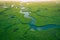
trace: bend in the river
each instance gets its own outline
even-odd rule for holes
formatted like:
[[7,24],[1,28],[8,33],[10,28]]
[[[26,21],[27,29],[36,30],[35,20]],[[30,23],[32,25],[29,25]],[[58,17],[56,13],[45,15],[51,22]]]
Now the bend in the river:
[[39,26],[39,27],[35,25],[34,26],[35,21],[36,21],[33,17],[29,16],[30,12],[24,11],[22,10],[25,10],[25,7],[22,6],[20,12],[20,13],[24,14],[24,17],[27,18],[31,18],[32,20],[28,23],[31,29],[38,30],[46,30],[52,28],[60,28],[60,25],[52,24],[45,25],[43,26]]

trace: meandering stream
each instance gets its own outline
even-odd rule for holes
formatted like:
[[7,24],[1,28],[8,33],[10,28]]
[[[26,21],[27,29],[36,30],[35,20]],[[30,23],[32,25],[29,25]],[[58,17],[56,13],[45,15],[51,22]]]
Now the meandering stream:
[[39,26],[39,27],[35,25],[34,24],[36,20],[32,17],[28,15],[32,12],[24,11],[22,10],[25,10],[25,7],[21,7],[20,13],[24,14],[24,17],[27,18],[31,18],[32,19],[29,23],[30,28],[36,30],[46,30],[52,28],[60,28],[60,25],[52,24],[45,25],[43,26]]

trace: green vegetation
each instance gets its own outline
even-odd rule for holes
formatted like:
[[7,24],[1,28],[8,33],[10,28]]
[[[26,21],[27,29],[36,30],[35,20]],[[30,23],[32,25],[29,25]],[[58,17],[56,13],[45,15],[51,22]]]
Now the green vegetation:
[[[42,31],[34,30],[34,31],[30,29],[30,27],[28,23],[31,21],[31,18],[26,18],[25,19],[24,14],[20,13],[20,8],[21,10],[20,6],[20,2],[0,2],[0,36],[0,40],[60,40],[59,36],[60,38],[60,28],[54,28],[46,30],[40,30]],[[45,2],[39,3],[37,3],[33,2],[32,4],[32,2],[28,4],[27,3],[23,3],[24,6],[30,10],[27,11],[31,12],[30,15],[31,16],[35,19],[36,19],[35,25],[37,26],[41,26],[49,24],[53,24],[60,25],[60,4],[59,3],[57,4],[54,2],[47,2],[43,3]],[[9,8],[5,8],[1,7],[2,6],[5,5]],[[12,3],[14,6],[15,7],[11,7]],[[17,8],[16,9],[16,7],[17,7]]]
[[28,11],[32,11],[31,12],[30,16],[34,17],[36,20],[35,25],[40,26],[48,24],[55,24],[60,25],[60,4],[57,4],[53,2],[50,3],[49,1],[48,3],[44,2],[45,3],[30,3],[29,5],[25,5],[28,3],[24,4],[24,5],[29,8],[31,9]]

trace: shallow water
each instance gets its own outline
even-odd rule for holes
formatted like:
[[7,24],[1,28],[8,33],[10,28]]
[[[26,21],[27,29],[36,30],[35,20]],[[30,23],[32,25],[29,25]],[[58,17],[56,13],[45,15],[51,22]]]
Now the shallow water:
[[[36,30],[40,30],[38,31],[43,30],[45,30],[53,28],[60,28],[60,25],[52,24],[45,25],[43,26],[39,26],[39,27],[35,25],[34,26],[35,21],[36,21],[33,17],[29,16],[30,12],[26,12],[22,11],[26,9],[24,9],[20,11],[22,12],[20,13],[24,14],[24,17],[27,18],[31,18],[32,19],[29,23],[30,28]],[[22,8],[23,8],[23,7],[22,6]],[[25,7],[24,6],[24,8],[25,8]]]

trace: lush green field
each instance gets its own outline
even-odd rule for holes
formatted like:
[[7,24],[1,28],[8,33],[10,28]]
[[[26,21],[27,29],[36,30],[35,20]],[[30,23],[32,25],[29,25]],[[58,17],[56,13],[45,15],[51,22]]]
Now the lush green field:
[[[23,13],[22,15],[20,12],[21,7],[20,6],[21,3],[19,2],[0,2],[0,35],[0,40],[60,40],[59,36],[60,38],[60,28],[54,28],[46,30],[40,30],[42,31],[34,30],[32,31],[30,28],[29,24],[28,24],[31,20],[31,18],[25,18]],[[30,15],[32,17],[35,19],[36,19],[35,25],[37,26],[41,26],[49,24],[53,24],[60,25],[60,3],[50,2],[34,3],[36,2],[33,2],[33,3],[32,2],[28,3],[23,3],[23,5],[27,8],[29,9],[27,11],[31,12]],[[9,8],[5,8],[1,7],[2,6],[4,5],[8,7]],[[12,3],[14,6],[15,7],[11,7]],[[17,8],[16,9],[16,7],[17,7]]]
[[48,2],[47,3],[45,2],[41,3],[30,3],[29,5],[25,5],[28,3],[24,4],[24,5],[29,8],[31,9],[28,11],[32,11],[31,12],[30,16],[34,17],[36,20],[35,25],[40,26],[48,24],[55,24],[60,25],[60,4],[58,3],[50,2],[52,3]]

